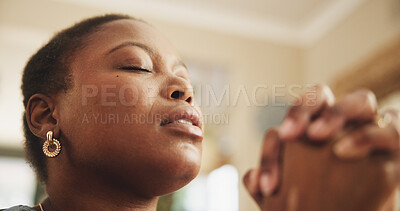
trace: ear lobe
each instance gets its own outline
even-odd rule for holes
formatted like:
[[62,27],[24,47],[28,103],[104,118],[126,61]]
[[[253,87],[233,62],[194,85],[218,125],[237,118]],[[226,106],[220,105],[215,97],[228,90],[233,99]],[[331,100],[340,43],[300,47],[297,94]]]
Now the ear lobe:
[[59,131],[55,131],[57,127],[57,119],[55,119],[53,114],[55,109],[55,104],[53,100],[49,97],[43,94],[35,94],[30,97],[26,109],[26,114],[27,122],[31,131],[35,136],[45,139],[46,137],[46,133],[50,130],[54,131],[56,138]]

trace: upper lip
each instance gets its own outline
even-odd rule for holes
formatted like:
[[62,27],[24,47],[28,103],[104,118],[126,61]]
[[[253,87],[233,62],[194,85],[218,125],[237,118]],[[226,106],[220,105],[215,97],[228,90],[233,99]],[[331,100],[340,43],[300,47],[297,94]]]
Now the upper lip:
[[160,125],[162,126],[173,122],[177,120],[183,120],[190,121],[193,125],[198,127],[202,130],[202,123],[199,112],[192,106],[179,106],[174,108],[167,114],[167,118],[163,119],[163,120]]

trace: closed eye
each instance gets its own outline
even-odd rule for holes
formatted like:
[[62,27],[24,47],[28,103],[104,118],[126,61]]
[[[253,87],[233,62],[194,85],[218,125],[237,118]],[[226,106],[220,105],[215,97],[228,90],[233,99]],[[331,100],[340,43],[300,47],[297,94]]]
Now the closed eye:
[[133,66],[122,66],[124,67],[120,67],[117,69],[132,71],[139,71],[151,73],[152,71],[142,68]]

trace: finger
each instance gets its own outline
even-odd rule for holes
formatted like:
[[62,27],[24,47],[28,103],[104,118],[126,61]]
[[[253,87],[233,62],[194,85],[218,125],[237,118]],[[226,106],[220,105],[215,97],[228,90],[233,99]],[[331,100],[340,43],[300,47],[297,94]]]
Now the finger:
[[298,137],[303,134],[309,123],[311,118],[319,112],[326,106],[332,105],[334,102],[334,96],[332,92],[328,86],[324,85],[318,85],[311,88],[301,97],[297,101],[289,110],[279,129],[279,137],[283,140],[292,140]]
[[259,189],[258,183],[259,173],[259,168],[255,168],[257,169],[251,169],[247,172],[243,178],[243,181],[244,185],[249,193],[258,204],[261,202],[261,195]]
[[320,117],[319,117],[308,127],[307,132],[308,137],[312,140],[326,140],[330,138],[335,134],[342,129],[347,122],[359,122],[359,123],[371,121],[375,118],[377,110],[377,103],[375,95],[371,91],[367,90],[359,90],[352,93],[340,100],[334,105],[324,110]]
[[274,194],[277,190],[279,186],[280,181],[280,169],[281,169],[280,165],[281,143],[278,136],[278,131],[274,129],[267,131],[262,149],[262,154],[260,166],[259,184],[259,188],[262,195],[266,196]]
[[376,125],[366,125],[359,130],[353,132],[339,140],[335,145],[333,149],[336,155],[341,158],[347,159],[356,158],[360,158],[364,157],[368,155],[373,151],[379,150],[388,151],[399,151],[399,145],[400,138],[399,119],[395,115],[388,113],[385,115],[390,115],[394,118],[390,124],[383,128],[381,128]]

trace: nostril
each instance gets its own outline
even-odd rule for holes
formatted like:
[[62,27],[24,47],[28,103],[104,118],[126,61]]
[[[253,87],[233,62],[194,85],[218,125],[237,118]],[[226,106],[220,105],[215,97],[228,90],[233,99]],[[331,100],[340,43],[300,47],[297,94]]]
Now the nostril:
[[180,99],[184,96],[184,92],[179,91],[175,91],[171,94],[171,98],[176,99]]
[[187,101],[190,105],[192,101],[192,97],[190,97],[186,99],[186,103]]

